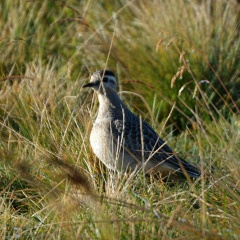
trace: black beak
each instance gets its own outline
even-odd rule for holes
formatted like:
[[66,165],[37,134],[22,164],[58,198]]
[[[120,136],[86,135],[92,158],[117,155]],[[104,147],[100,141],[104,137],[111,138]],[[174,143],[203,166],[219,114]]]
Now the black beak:
[[92,87],[96,85],[95,83],[91,82],[86,84],[85,84],[81,87],[83,88]]
[[99,80],[98,80],[94,82],[90,82],[88,83],[83,85],[82,88],[92,87],[97,86],[99,86],[100,82]]

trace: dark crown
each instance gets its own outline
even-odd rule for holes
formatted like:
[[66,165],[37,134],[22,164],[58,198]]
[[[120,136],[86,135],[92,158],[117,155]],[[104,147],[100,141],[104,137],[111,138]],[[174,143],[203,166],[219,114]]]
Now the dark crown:
[[103,77],[103,73],[105,77],[106,74],[107,76],[111,76],[115,77],[114,73],[112,71],[108,70],[101,70],[94,72],[94,75],[100,75],[100,77]]

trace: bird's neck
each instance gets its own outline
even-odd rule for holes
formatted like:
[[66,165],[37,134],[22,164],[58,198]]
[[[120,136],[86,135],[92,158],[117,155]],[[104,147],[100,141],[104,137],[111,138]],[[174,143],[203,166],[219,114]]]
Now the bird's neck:
[[99,106],[98,118],[100,119],[107,118],[112,118],[110,119],[117,118],[121,118],[123,114],[123,110],[126,108],[124,104],[120,98],[117,92],[113,90],[100,94],[98,94]]

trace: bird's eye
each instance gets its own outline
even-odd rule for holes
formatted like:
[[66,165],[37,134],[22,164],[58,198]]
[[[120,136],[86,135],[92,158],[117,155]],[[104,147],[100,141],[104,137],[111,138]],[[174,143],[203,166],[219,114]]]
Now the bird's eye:
[[103,80],[103,82],[108,82],[108,78],[106,77],[104,77]]

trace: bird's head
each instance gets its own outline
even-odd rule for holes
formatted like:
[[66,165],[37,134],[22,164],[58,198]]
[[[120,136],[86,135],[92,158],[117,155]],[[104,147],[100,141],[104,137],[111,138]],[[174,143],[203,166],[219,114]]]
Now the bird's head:
[[93,73],[90,79],[90,82],[82,86],[84,88],[90,87],[94,89],[97,92],[101,94],[110,90],[112,90],[116,91],[116,80],[115,76],[113,72],[109,70],[100,70]]

